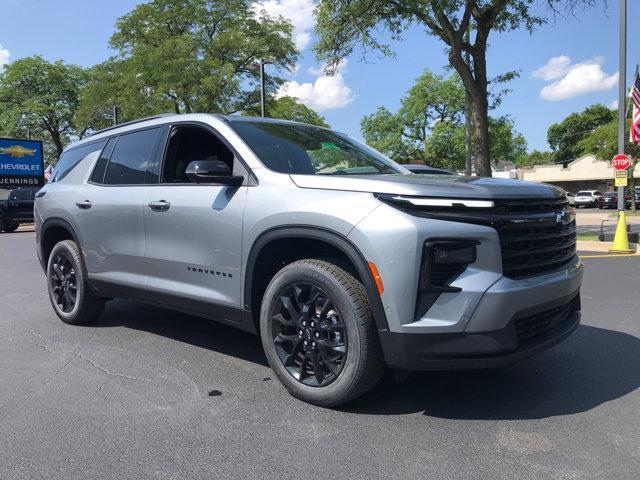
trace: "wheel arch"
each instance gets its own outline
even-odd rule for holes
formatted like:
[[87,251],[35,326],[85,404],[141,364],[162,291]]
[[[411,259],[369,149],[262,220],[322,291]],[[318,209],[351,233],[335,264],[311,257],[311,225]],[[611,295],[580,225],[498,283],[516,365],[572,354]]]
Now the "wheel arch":
[[[247,258],[245,271],[243,299],[244,311],[252,317],[258,330],[260,302],[256,302],[256,295],[261,300],[264,290],[260,292],[253,291],[260,282],[259,273],[256,269],[263,253],[275,242],[286,240],[294,241],[298,239],[323,243],[331,247],[342,254],[350,263],[364,287],[368,297],[378,331],[388,331],[388,324],[381,299],[366,260],[358,248],[345,236],[332,230],[311,226],[285,226],[272,228],[260,234],[253,243]],[[264,284],[265,289],[272,276]]]
[[49,255],[56,243],[66,239],[73,240],[81,251],[81,244],[76,231],[70,223],[64,219],[55,217],[47,219],[43,224],[40,230],[40,245],[39,245],[43,268],[46,270]]

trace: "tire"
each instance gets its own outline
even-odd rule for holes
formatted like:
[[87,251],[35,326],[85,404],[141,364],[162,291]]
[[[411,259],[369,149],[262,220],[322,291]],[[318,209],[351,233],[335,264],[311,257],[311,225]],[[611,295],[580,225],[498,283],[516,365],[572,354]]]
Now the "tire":
[[7,233],[11,233],[16,231],[17,230],[19,226],[19,222],[15,221],[12,222],[4,227],[4,231]]
[[[78,246],[71,240],[65,240],[56,244],[51,251],[47,264],[47,285],[50,300],[54,310],[60,319],[65,323],[75,325],[87,324],[95,319],[102,313],[104,306],[104,301],[92,293],[87,282],[86,270]],[[72,299],[75,292],[75,300]]]
[[322,260],[306,259],[289,264],[276,274],[267,287],[261,307],[260,320],[261,339],[270,366],[283,385],[294,396],[306,402],[325,407],[332,407],[346,403],[362,395],[376,384],[385,370],[385,366],[376,327],[364,287],[356,278],[334,264]]

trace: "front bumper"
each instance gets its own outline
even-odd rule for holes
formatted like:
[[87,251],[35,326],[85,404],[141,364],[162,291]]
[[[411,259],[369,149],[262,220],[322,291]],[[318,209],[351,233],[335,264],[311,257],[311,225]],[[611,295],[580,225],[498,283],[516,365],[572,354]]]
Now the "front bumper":
[[579,291],[570,295],[530,308],[516,312],[504,328],[485,332],[439,333],[418,333],[412,334],[388,332],[380,332],[380,337],[387,364],[390,368],[401,370],[447,370],[492,368],[528,358],[555,345],[570,336],[578,327],[581,319]]

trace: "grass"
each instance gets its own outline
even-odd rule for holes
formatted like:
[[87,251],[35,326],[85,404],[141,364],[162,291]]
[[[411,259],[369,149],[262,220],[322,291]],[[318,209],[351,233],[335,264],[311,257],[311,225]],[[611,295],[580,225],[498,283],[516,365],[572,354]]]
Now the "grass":
[[[636,217],[640,216],[640,210],[638,210],[634,212],[629,210],[625,210],[625,214],[627,217],[631,216]],[[614,212],[609,215],[610,218],[617,218],[618,215],[617,212]]]
[[598,234],[594,233],[578,233],[577,236],[577,240],[580,241],[598,241]]

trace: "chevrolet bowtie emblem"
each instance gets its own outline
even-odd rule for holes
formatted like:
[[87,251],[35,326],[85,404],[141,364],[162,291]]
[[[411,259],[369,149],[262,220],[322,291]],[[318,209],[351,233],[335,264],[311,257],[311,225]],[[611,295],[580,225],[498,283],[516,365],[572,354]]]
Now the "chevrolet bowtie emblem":
[[34,156],[37,150],[33,149],[30,149],[17,145],[13,145],[15,146],[0,148],[0,154],[5,154],[15,158],[22,158],[26,156]]

